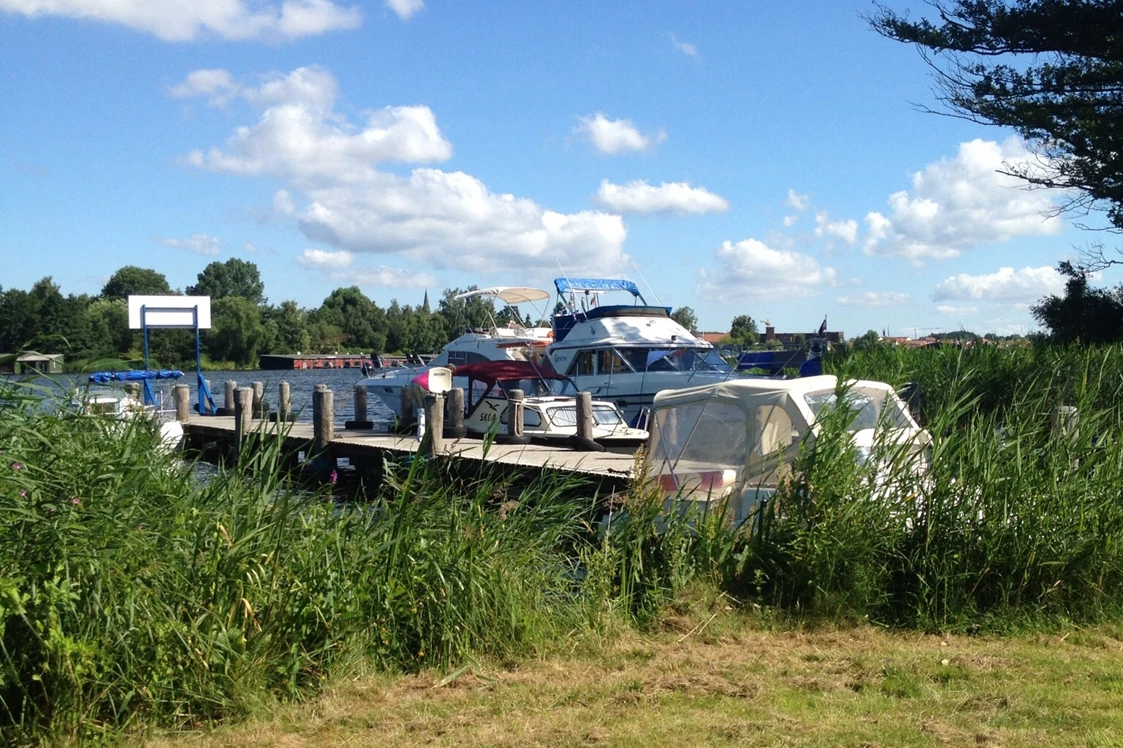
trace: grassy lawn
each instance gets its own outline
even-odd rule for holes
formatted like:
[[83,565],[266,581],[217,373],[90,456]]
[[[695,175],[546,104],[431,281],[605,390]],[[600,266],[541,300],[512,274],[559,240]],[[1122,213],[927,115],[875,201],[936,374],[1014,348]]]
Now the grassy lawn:
[[460,670],[395,677],[359,675],[330,687],[325,695],[307,704],[280,706],[240,724],[208,732],[149,736],[145,744],[170,747],[381,745],[800,745],[895,746],[900,745],[1123,746],[1123,632],[1109,628],[995,638],[889,632],[871,627],[791,631],[770,629],[735,613],[711,619],[666,618],[656,633],[628,634],[565,656],[527,662],[485,663]]

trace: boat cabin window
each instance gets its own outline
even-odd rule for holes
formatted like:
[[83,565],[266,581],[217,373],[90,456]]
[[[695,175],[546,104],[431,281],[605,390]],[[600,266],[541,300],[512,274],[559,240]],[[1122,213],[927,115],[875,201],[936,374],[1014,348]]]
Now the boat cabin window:
[[468,351],[448,351],[448,365],[458,366],[471,363],[481,363],[490,360],[487,356],[479,353]]
[[[899,428],[911,427],[910,418],[901,402],[885,393],[864,391],[856,388],[847,391],[844,396],[846,407],[852,411],[852,419],[848,428],[852,431],[876,428],[880,425]],[[827,411],[837,408],[838,400],[837,393],[833,389],[810,393],[803,397],[818,420]]]
[[[536,410],[532,408],[523,408],[523,423],[525,427],[532,428],[539,428],[542,424],[541,414]],[[512,409],[508,408],[504,410],[499,419],[500,423],[506,425],[508,422],[508,415]]]
[[597,369],[599,374],[610,374],[628,372],[632,371],[630,367],[615,349],[603,349],[597,352]]
[[729,367],[712,348],[689,349],[685,348],[662,349],[658,348],[623,348],[618,350],[635,371],[667,372],[682,371],[728,371]]
[[572,364],[568,373],[569,376],[581,376],[594,374],[595,355],[595,351],[589,350],[579,351]]

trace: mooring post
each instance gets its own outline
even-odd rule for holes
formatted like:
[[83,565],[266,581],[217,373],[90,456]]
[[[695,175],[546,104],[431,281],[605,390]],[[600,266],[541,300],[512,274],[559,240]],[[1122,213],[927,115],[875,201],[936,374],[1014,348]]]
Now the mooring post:
[[1052,431],[1055,438],[1067,438],[1070,443],[1075,445],[1079,437],[1079,418],[1077,408],[1073,406],[1065,406],[1061,405],[1054,408],[1051,415],[1051,421]]
[[462,388],[454,387],[448,391],[446,412],[448,416],[447,424],[443,433],[451,438],[457,439],[466,436],[464,400],[464,392]]
[[185,384],[178,384],[173,386],[173,398],[175,413],[175,417],[177,421],[183,423],[188,421],[190,414],[190,387]]
[[587,392],[581,392],[577,394],[576,403],[576,425],[577,429],[576,433],[579,438],[591,440],[593,436],[592,399],[591,393]]
[[252,415],[253,389],[246,387],[236,388],[234,395],[235,443],[235,453],[240,456],[250,431]]
[[324,384],[317,384],[313,393],[313,425],[314,429],[313,450],[315,454],[321,454],[326,451],[334,437],[334,393]]
[[236,401],[235,393],[237,385],[235,380],[225,380],[225,390],[223,415],[235,415]]
[[265,418],[268,414],[268,406],[264,400],[264,382],[252,382],[253,400],[253,414],[254,418]]
[[427,394],[424,399],[424,403],[426,418],[426,432],[425,437],[428,443],[428,455],[433,456],[439,455],[443,452],[444,396],[440,394]]
[[291,400],[290,383],[283,381],[278,384],[278,412],[277,421],[288,421],[291,413]]
[[354,387],[354,416],[353,420],[345,421],[345,429],[369,429],[373,428],[373,423],[367,418],[368,404],[368,392],[366,386],[362,384],[356,384]]
[[410,385],[406,385],[401,388],[400,395],[400,414],[399,423],[402,428],[412,426],[414,419],[414,404]]
[[513,437],[519,437],[523,436],[524,426],[524,405],[525,393],[520,389],[511,389],[508,394],[508,428],[507,435]]

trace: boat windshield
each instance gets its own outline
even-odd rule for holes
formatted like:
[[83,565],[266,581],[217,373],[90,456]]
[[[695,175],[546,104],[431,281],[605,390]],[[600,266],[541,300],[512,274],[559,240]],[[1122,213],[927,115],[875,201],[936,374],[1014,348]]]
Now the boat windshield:
[[715,371],[728,371],[729,367],[712,348],[682,348],[670,349],[648,348],[621,348],[617,350],[635,371],[666,372]]
[[[542,379],[503,380],[496,385],[489,394],[505,396],[514,389],[521,389],[526,397],[538,397],[561,396],[573,397],[576,393],[570,382],[564,379]],[[501,392],[496,389],[501,388]]]
[[[593,403],[592,408],[592,419],[594,424],[598,426],[614,427],[626,425],[619,411],[609,403]],[[563,427],[577,426],[576,406],[565,406],[550,409],[546,412],[554,426]]]
[[[844,394],[846,406],[851,410],[853,415],[849,427],[851,431],[871,429],[881,426],[888,426],[894,428],[907,428],[912,426],[911,420],[900,401],[886,393],[865,391],[852,388]],[[808,393],[803,397],[818,420],[826,412],[838,406],[838,394],[833,389]]]

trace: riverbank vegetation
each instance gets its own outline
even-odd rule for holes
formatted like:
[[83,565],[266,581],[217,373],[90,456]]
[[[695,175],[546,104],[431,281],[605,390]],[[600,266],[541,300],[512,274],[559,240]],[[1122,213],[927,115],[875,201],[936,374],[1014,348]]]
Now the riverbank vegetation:
[[[625,496],[604,496],[578,483],[495,472],[464,477],[442,462],[389,466],[386,483],[349,504],[297,490],[271,441],[206,480],[153,449],[152,435],[139,425],[119,434],[98,417],[42,412],[31,392],[5,389],[0,404],[0,740],[16,744],[235,721],[275,703],[310,698],[346,673],[446,673],[450,683],[483,661],[513,668],[524,661],[563,656],[658,631],[677,611],[694,610],[687,640],[730,617],[781,631],[873,625],[909,632],[969,635],[1044,632],[1058,638],[1091,625],[1115,648],[1123,598],[1123,380],[1123,347],[874,350],[827,359],[828,368],[845,375],[921,383],[926,421],[933,438],[931,471],[920,475],[894,469],[893,449],[860,463],[845,435],[845,417],[825,420],[823,437],[801,452],[794,474],[752,524],[731,531],[719,512],[665,512],[662,497],[640,480]],[[897,664],[867,683],[912,697],[940,692],[942,667]]]

